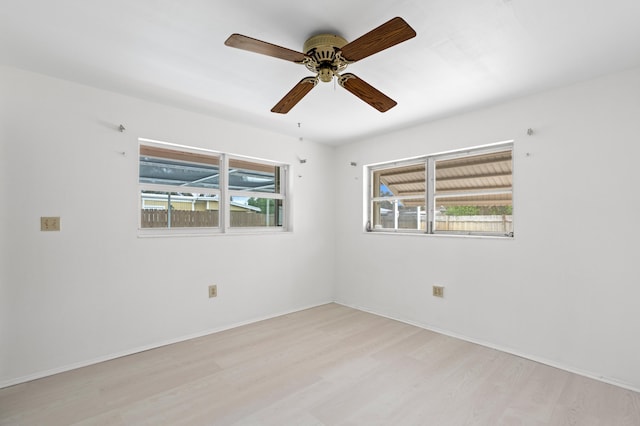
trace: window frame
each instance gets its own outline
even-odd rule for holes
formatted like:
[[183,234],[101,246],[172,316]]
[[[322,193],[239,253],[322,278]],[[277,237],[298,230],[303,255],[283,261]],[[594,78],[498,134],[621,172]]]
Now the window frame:
[[[428,235],[446,235],[453,236],[513,238],[515,232],[467,231],[436,230],[436,200],[438,196],[436,192],[436,163],[443,160],[458,159],[507,151],[511,151],[511,182],[510,189],[459,192],[454,195],[440,195],[439,197],[459,197],[507,193],[511,194],[511,227],[513,230],[513,194],[514,190],[513,181],[514,140],[509,140],[498,143],[427,155],[373,164],[365,166],[365,203],[366,207],[364,216],[365,222],[364,231],[370,233]],[[411,229],[399,228],[396,221],[393,228],[382,228],[375,225],[376,214],[375,203],[384,200],[388,201],[393,200],[411,199],[425,199],[425,229],[419,229],[421,222],[417,221],[417,229]],[[389,197],[375,196],[376,172],[423,164],[425,168],[424,195],[396,195]]]
[[[234,232],[238,233],[255,231],[262,232],[270,232],[286,230],[290,224],[288,219],[289,215],[287,210],[290,206],[286,195],[289,181],[289,169],[288,165],[267,160],[259,160],[254,158],[232,154],[224,154],[223,165],[226,191],[225,202],[231,204],[231,197],[241,197],[258,198],[281,201],[283,204],[282,212],[283,216],[282,221],[282,225],[278,226],[276,221],[275,226],[235,227],[231,225],[231,208],[226,208],[224,214],[226,227],[224,232]],[[230,164],[234,160],[278,168],[277,178],[277,191],[271,192],[251,191],[230,189],[228,183]]]
[[[137,191],[138,205],[138,236],[192,236],[246,234],[248,233],[269,234],[287,232],[291,232],[291,221],[289,195],[290,188],[289,171],[289,165],[281,162],[182,145],[142,138],[138,139],[138,162],[139,166],[142,147],[165,149],[185,154],[184,158],[207,158],[218,158],[218,165],[219,175],[218,188],[207,188],[192,186],[179,186],[164,184],[140,182],[140,167],[138,167],[138,187]],[[189,192],[200,193],[217,198],[218,206],[218,226],[204,227],[142,227],[143,191],[173,192]],[[281,225],[267,226],[231,226],[231,220],[232,196],[269,198],[279,200],[283,203]],[[229,188],[229,160],[244,161],[250,163],[277,168],[279,184],[278,193],[234,190]]]
[[368,223],[375,223],[376,212],[373,204],[387,201],[393,204],[394,208],[393,214],[394,218],[394,228],[378,228],[376,224],[373,227],[367,226],[367,230],[374,230],[378,232],[409,233],[422,233],[421,229],[415,229],[399,228],[398,225],[399,214],[398,209],[398,202],[406,200],[414,200],[419,198],[424,199],[424,205],[421,207],[426,207],[426,192],[423,196],[411,195],[375,196],[376,191],[374,184],[376,172],[389,169],[397,169],[425,164],[424,175],[425,173],[425,185],[427,177],[427,171],[424,158],[420,157],[417,158],[407,159],[380,164],[376,166],[370,166],[369,171],[369,191],[370,197],[369,206]]

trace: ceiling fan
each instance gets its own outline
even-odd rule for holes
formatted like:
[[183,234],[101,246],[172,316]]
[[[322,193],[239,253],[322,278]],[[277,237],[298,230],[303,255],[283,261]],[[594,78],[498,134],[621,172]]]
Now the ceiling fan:
[[341,36],[330,34],[319,34],[311,37],[304,44],[303,49],[306,54],[239,34],[233,34],[225,41],[225,45],[305,65],[316,76],[304,78],[291,89],[271,110],[272,112],[286,114],[307,94],[314,88],[318,81],[331,82],[335,76],[340,85],[359,98],[381,112],[385,112],[396,105],[395,101],[352,73],[342,73],[348,65],[412,38],[416,36],[416,32],[401,17],[396,17],[349,43]]

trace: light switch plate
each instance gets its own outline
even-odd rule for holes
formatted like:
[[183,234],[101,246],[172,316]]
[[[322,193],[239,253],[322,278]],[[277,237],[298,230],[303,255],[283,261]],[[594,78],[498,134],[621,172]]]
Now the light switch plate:
[[431,288],[433,288],[433,296],[438,297],[444,297],[444,287],[442,286],[437,286],[435,285]]
[[209,298],[217,297],[217,285],[211,285],[208,287],[209,293]]
[[60,231],[60,217],[41,217],[41,231]]

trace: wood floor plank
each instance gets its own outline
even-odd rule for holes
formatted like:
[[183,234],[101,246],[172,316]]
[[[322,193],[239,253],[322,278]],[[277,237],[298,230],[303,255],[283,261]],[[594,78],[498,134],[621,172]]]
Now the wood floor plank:
[[290,425],[502,425],[550,426],[563,425],[640,426],[640,394],[501,352],[336,304],[321,306],[75,370],[0,390],[0,425]]
[[513,419],[521,419],[524,424],[547,424],[550,420],[557,402],[571,374],[565,371],[529,361],[533,366],[533,370],[527,381],[520,386],[512,395],[507,408],[497,423],[505,425],[512,424],[516,424]]

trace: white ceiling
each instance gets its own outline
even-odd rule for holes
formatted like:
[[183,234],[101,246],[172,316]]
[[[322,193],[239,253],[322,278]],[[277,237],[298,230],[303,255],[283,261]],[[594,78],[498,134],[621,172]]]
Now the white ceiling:
[[[369,135],[439,118],[513,98],[640,65],[640,0],[323,0],[319,1],[285,0],[0,0],[0,63],[217,116],[322,143],[339,144]],[[398,102],[398,106],[382,114],[334,83],[321,83],[285,116],[269,111],[301,78],[311,75],[302,65],[224,46],[224,42],[231,33],[239,33],[298,51],[309,36],[322,32],[336,33],[351,41],[395,16],[401,16],[417,31],[417,37],[350,65],[348,69]]]

